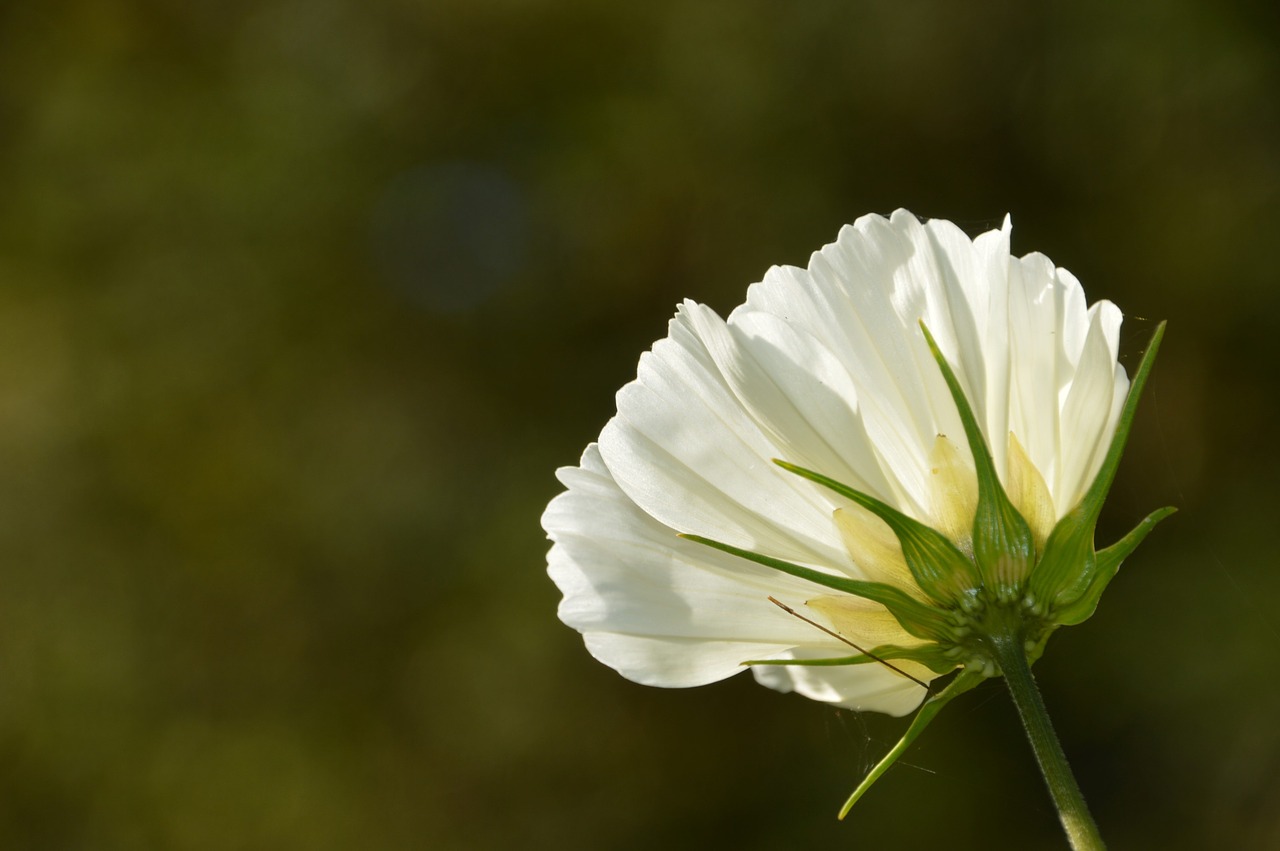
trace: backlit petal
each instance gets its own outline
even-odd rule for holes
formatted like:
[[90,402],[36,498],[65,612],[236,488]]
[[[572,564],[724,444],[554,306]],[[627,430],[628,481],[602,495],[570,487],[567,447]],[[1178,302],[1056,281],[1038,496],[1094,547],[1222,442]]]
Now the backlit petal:
[[[818,472],[946,534],[964,551],[971,536],[977,494],[973,459],[953,398],[919,327],[924,322],[969,400],[1001,481],[1041,547],[1055,522],[1074,507],[1103,461],[1129,382],[1116,360],[1121,314],[1107,301],[1089,307],[1079,281],[1041,255],[1011,256],[1009,223],[971,240],[954,225],[897,211],[891,217],[864,216],[810,258],[807,268],[772,267],[727,320],[694,301],[681,305],[665,337],[641,358],[636,378],[617,393],[617,412],[577,467],[560,471],[567,490],[550,504],[542,521],[553,543],[548,570],[564,595],[560,618],[583,633],[591,653],[635,681],[671,687],[709,682],[734,674],[749,659],[832,658],[851,655],[848,646],[768,602],[771,595],[857,642],[900,644],[912,640],[880,605],[836,594],[757,563],[676,536],[687,533],[841,577],[885,583],[922,598],[889,526],[847,498],[773,464],[775,458]],[[766,685],[841,705],[896,713],[909,712],[924,695],[921,687],[881,664],[837,667],[753,666],[754,676]]]

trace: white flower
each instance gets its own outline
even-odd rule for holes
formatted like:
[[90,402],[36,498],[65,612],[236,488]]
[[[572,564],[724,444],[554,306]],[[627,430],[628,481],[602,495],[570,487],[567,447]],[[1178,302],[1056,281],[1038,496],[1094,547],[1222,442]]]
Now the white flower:
[[[1164,513],[1157,512],[1118,546],[1093,555],[1092,524],[1111,477],[1127,429],[1129,380],[1116,358],[1122,313],[1105,300],[1089,306],[1077,279],[1041,255],[1011,256],[1009,224],[971,240],[952,224],[899,211],[888,218],[864,216],[811,258],[808,268],[773,267],[725,322],[707,306],[685,301],[670,324],[669,334],[641,358],[637,377],[617,394],[617,413],[575,466],[557,473],[567,490],[552,500],[541,521],[552,542],[548,572],[564,595],[558,616],[583,635],[591,655],[638,683],[690,687],[730,677],[751,662],[846,658],[874,649],[874,656],[843,665],[751,664],[756,679],[769,687],[856,709],[906,714],[922,701],[926,682],[959,665],[989,676],[993,666],[968,637],[991,606],[1031,622],[1023,633],[1037,655],[1052,628],[1086,618],[1119,562]],[[985,468],[1004,486],[980,487]],[[966,436],[966,398],[977,430]]]

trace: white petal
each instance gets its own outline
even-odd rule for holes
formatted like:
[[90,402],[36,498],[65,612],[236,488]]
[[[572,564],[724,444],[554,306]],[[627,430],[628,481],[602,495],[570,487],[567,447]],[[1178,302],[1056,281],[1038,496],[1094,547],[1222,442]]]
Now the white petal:
[[[930,518],[929,451],[937,434],[961,434],[959,421],[948,391],[917,325],[923,317],[946,351],[955,351],[955,334],[949,305],[952,297],[964,301],[961,293],[950,294],[939,270],[939,258],[928,234],[914,217],[900,211],[891,220],[870,216],[841,231],[838,241],[814,255],[807,270],[776,268],[748,291],[748,303],[731,315],[731,323],[743,322],[750,313],[769,313],[813,336],[844,365],[851,379],[865,430],[900,509],[924,521]],[[858,439],[857,434],[845,438],[849,443]]]
[[[1009,343],[1007,323],[1001,321],[1008,311],[1009,227],[984,234],[974,242],[950,222],[932,220],[926,225],[936,256],[935,265],[947,296],[948,315],[957,346],[957,356],[949,359],[959,374],[964,376],[968,399],[986,434],[1007,432],[1009,365]],[[1004,469],[1003,446],[991,445],[998,471]]]
[[1046,481],[1054,480],[1058,471],[1058,447],[1060,443],[1059,390],[1062,385],[1058,375],[1059,350],[1062,343],[1060,302],[1064,287],[1057,277],[1051,262],[1042,255],[1032,254],[1011,263],[1008,327],[1011,339],[1010,356],[1013,366],[1010,391],[1010,429],[1017,437],[1028,457]]
[[777,467],[771,460],[781,454],[740,404],[709,353],[708,346],[729,346],[728,330],[709,308],[687,302],[670,325],[671,334],[641,360],[638,378],[617,393],[618,415],[604,428],[599,441],[601,455],[619,486],[637,505],[666,526],[774,556],[847,572],[853,569],[829,518],[835,505],[818,487]]
[[1103,440],[1105,427],[1112,419],[1113,401],[1115,397],[1116,366],[1106,331],[1108,312],[1101,303],[1088,311],[1091,319],[1071,384],[1062,390],[1062,433],[1071,439],[1062,441],[1059,451],[1060,477],[1053,485],[1055,502],[1060,511],[1073,508],[1088,487],[1091,472],[1095,470],[1105,454],[1109,440]]
[[868,580],[896,586],[923,602],[929,602],[928,596],[918,585],[907,564],[899,541],[885,521],[858,504],[834,511],[833,519],[854,562]]
[[1043,554],[1045,545],[1058,519],[1051,494],[1040,472],[1032,463],[1014,433],[1010,432],[1008,440],[1008,459],[1009,473],[1007,481],[1007,492],[1013,505],[1027,521],[1033,535],[1037,551]]
[[822,589],[815,585],[686,540],[644,513],[617,487],[592,444],[583,456],[581,467],[561,469],[559,476],[568,489],[549,504],[542,521],[554,543],[548,558],[548,572],[564,596],[558,613],[564,622],[588,636],[588,646],[596,657],[631,679],[650,685],[684,686],[712,682],[742,671],[743,660],[769,657],[800,644],[830,644],[829,655],[849,655],[845,646],[769,603],[769,595],[803,599]]
[[1044,255],[1031,254],[1011,265],[1009,325],[1011,337],[1010,427],[1052,494],[1056,518],[1075,507],[1100,465],[1114,431],[1129,380],[1116,361],[1122,316],[1115,306],[1105,301],[1088,308],[1079,281],[1065,269],[1056,269]]
[[805,601],[805,607],[827,622],[828,626],[855,645],[854,650],[869,651],[880,645],[894,645],[900,647],[919,647],[926,643],[907,632],[888,611],[868,601],[847,595],[821,595]]
[[972,552],[972,533],[978,502],[978,485],[977,478],[971,459],[966,459],[956,444],[948,438],[938,435],[931,453],[931,489],[937,530],[951,538],[963,550]]
[[852,487],[884,499],[893,499],[893,489],[869,438],[859,410],[858,392],[846,368],[818,339],[775,316],[759,312],[737,313],[729,320],[733,346],[717,356],[717,361],[745,409],[763,427],[786,460],[824,473]]
[[[860,711],[871,710],[899,716],[912,712],[925,697],[925,689],[900,674],[878,664],[864,664],[847,666],[752,666],[752,672],[758,682],[781,692],[796,692],[808,698]],[[823,658],[823,653],[802,649],[790,654],[786,658]]]

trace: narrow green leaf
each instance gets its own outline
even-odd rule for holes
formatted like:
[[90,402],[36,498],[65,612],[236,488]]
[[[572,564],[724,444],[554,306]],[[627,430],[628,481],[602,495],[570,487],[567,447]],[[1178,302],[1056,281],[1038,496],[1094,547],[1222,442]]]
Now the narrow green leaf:
[[1085,594],[1077,601],[1054,613],[1054,622],[1064,625],[1075,625],[1088,619],[1094,613],[1102,595],[1109,583],[1116,574],[1123,560],[1131,554],[1157,524],[1178,510],[1173,507],[1165,507],[1150,514],[1125,536],[1121,540],[1097,553],[1094,579]]
[[1097,552],[1098,567],[1098,575],[1115,574],[1123,560],[1128,557],[1153,529],[1160,522],[1178,511],[1177,507],[1167,506],[1153,512],[1141,521],[1136,527],[1114,544]]
[[1011,502],[998,477],[990,451],[972,408],[956,376],[922,319],[920,327],[950,391],[963,425],[975,466],[979,494],[973,532],[974,555],[983,580],[1001,596],[1011,596],[1020,589],[1035,558],[1034,538],[1028,524]]
[[681,534],[680,537],[708,546],[819,585],[876,602],[884,606],[908,632],[917,637],[937,641],[954,639],[951,630],[943,613],[913,598],[900,589],[886,584],[835,576],[778,559],[754,553],[734,546],[696,535]]
[[926,666],[936,674],[944,674],[955,669],[959,665],[955,659],[947,657],[940,647],[936,645],[929,645],[918,647],[902,647],[895,645],[882,645],[871,649],[868,654],[875,659],[898,660],[910,660]]
[[781,659],[749,660],[741,663],[745,666],[752,665],[843,666],[848,665],[871,664],[904,659],[923,664],[936,674],[944,674],[957,668],[957,661],[949,658],[934,644],[923,647],[906,648],[895,645],[882,645],[872,649],[868,653],[845,657],[814,659]]
[[916,714],[910,726],[898,743],[890,750],[863,780],[849,797],[839,812],[838,818],[843,820],[854,805],[870,788],[898,759],[923,731],[933,719],[950,700],[974,687],[985,679],[981,674],[964,670],[942,691],[926,700]]
[[966,593],[979,587],[981,583],[976,566],[944,535],[877,499],[821,474],[775,458],[774,463],[791,472],[830,489],[869,510],[886,522],[899,540],[908,567],[922,590],[939,603],[950,606],[963,599]]

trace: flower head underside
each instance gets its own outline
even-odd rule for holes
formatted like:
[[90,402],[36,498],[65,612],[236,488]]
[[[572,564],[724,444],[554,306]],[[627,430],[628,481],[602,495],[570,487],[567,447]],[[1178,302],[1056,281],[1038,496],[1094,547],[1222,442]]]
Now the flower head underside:
[[[549,573],[564,594],[559,617],[584,635],[589,652],[633,681],[685,687],[719,680],[747,667],[766,686],[853,708],[905,714],[929,697],[923,719],[953,695],[1000,671],[990,636],[1016,636],[1034,660],[1055,628],[1087,619],[1121,561],[1170,509],[1155,512],[1119,543],[1095,552],[1093,532],[1160,339],[1160,328],[1132,382],[1117,361],[1121,313],[1107,301],[1088,305],[1077,279],[1036,253],[1019,258],[1009,254],[1010,224],[971,240],[949,222],[919,220],[901,210],[889,217],[865,216],[811,258],[808,268],[774,267],[726,320],[693,301],[682,304],[666,336],[641,358],[637,378],[617,393],[617,413],[576,466],[558,473],[567,490],[551,502],[542,520],[550,538]],[[959,669],[960,676],[930,696],[923,684]]]

